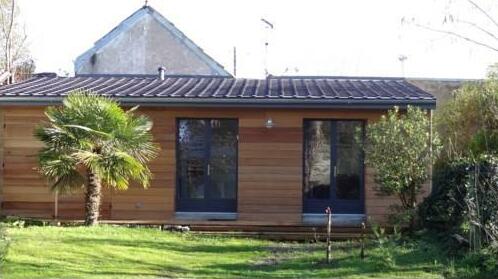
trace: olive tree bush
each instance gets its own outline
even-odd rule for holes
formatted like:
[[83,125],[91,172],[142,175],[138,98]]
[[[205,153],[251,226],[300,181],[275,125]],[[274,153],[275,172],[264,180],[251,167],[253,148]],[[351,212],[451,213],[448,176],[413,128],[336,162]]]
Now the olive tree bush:
[[402,112],[396,107],[390,111],[377,122],[367,125],[367,140],[365,149],[367,164],[375,169],[375,180],[378,186],[377,191],[383,194],[397,196],[400,202],[402,213],[407,215],[412,229],[414,225],[414,215],[417,204],[417,196],[421,191],[422,186],[430,177],[433,158],[437,153],[439,144],[437,136],[431,135],[430,118],[426,111],[409,105],[407,110]]
[[498,77],[496,65],[489,74],[487,80],[470,82],[454,92],[453,98],[438,109],[435,119],[437,129],[442,139],[443,149],[438,161],[435,165],[435,178],[433,182],[433,193],[424,203],[419,212],[420,218],[427,227],[441,230],[451,235],[450,242],[458,245],[451,245],[457,248],[466,247],[475,252],[488,247],[494,248],[498,256]]
[[498,77],[496,73],[490,73],[488,79],[482,82],[476,82],[468,83],[454,93],[454,98],[440,108],[435,117],[436,128],[443,139],[443,145],[442,160],[453,160],[464,157],[471,158],[476,158],[483,154],[498,154]]

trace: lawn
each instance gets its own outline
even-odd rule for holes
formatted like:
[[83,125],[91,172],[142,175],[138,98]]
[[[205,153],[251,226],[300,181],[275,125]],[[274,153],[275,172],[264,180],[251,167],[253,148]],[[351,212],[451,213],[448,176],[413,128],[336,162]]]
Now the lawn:
[[367,257],[363,260],[359,258],[359,249],[356,242],[334,242],[332,264],[328,265],[323,262],[324,256],[324,244],[286,243],[253,239],[205,236],[188,233],[178,233],[166,232],[151,228],[134,228],[103,226],[89,228],[85,227],[50,227],[33,226],[25,228],[10,227],[6,230],[10,245],[2,267],[2,278],[156,278],[160,277],[203,278],[332,278],[442,278],[442,273],[447,271],[446,261],[435,244],[420,241],[404,244],[391,251],[395,264],[391,265],[386,264],[387,255],[385,250],[372,247],[367,250]]

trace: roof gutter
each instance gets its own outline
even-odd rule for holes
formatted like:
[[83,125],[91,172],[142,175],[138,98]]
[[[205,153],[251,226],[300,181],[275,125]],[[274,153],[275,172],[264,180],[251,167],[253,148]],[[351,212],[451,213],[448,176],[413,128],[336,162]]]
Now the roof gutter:
[[[217,99],[209,98],[185,98],[129,97],[124,98],[114,97],[123,105],[135,105],[157,107],[214,107],[218,108],[222,107],[231,108],[319,108],[364,109],[388,109],[394,106],[404,107],[411,105],[427,109],[434,109],[436,106],[436,99],[403,99],[395,100],[371,99],[367,100],[361,99],[281,99],[283,98],[274,99],[265,97],[260,99],[254,98],[221,98]],[[62,102],[63,97],[0,97],[0,106],[36,106],[57,105]]]

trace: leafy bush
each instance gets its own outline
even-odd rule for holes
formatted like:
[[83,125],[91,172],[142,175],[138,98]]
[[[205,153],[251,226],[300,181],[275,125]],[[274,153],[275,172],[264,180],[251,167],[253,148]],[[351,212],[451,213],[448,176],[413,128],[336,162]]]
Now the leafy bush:
[[494,253],[488,249],[483,249],[478,251],[469,253],[464,256],[460,263],[460,266],[469,269],[475,269],[479,277],[478,278],[498,278],[498,254]]
[[466,219],[469,223],[469,239],[471,247],[475,250],[480,249],[482,245],[487,246],[491,245],[495,246],[498,245],[498,157],[490,156],[483,156],[475,163],[474,168],[470,169],[469,179],[465,183],[466,193],[465,200],[465,207]]
[[434,189],[432,195],[425,200],[419,209],[420,219],[426,227],[445,231],[458,238],[460,246],[470,247],[472,251],[477,251],[484,247],[498,247],[498,158],[494,156],[484,155],[476,160],[460,160],[452,162],[444,162],[437,165],[434,177]]
[[[368,125],[367,134],[367,143],[365,148],[367,163],[376,170],[375,179],[378,185],[377,189],[381,194],[397,196],[401,203],[401,209],[408,213],[413,212],[417,204],[417,198],[422,186],[430,178],[430,167],[432,163],[433,157],[438,149],[437,135],[431,135],[430,126],[430,120],[426,112],[416,107],[408,106],[406,113],[401,113],[397,107],[390,111],[377,122]],[[414,214],[409,217],[412,229],[413,227]]]
[[453,272],[459,277],[498,278],[498,137],[498,72],[494,71],[486,81],[469,83],[455,92],[454,98],[437,111],[435,119],[436,128],[443,141],[442,155],[434,168],[433,183],[433,191],[420,207],[419,212],[420,220],[425,227],[440,230],[445,237],[446,247],[459,255],[463,252],[464,259],[459,261],[459,265],[469,271],[474,270],[467,274],[463,274],[450,268],[448,272],[449,278]]
[[497,75],[495,74],[490,76],[491,78],[483,82],[477,82],[469,83],[456,91],[453,99],[451,100],[437,111],[435,117],[436,128],[443,140],[443,150],[442,154],[444,158],[449,159],[466,157],[477,158],[479,155],[487,153],[498,154],[498,82]]
[[471,163],[467,160],[462,159],[450,162],[446,161],[440,162],[434,166],[432,192],[430,196],[426,198],[419,208],[419,219],[423,227],[447,230],[460,226],[463,221],[464,201],[466,193],[465,187],[461,187],[469,178],[469,170]]

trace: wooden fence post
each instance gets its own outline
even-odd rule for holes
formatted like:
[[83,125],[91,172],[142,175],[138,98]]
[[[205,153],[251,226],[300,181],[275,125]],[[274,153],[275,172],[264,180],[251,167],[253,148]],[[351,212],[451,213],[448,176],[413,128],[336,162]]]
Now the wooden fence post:
[[365,257],[365,231],[366,227],[365,222],[362,222],[361,225],[361,251],[360,255],[361,259],[364,259]]
[[331,233],[332,215],[331,208],[329,207],[326,208],[327,220],[327,242],[326,261],[328,265],[330,263],[331,253]]
[[58,194],[58,190],[56,190],[54,194],[54,220],[57,221],[59,216],[58,215],[59,207],[58,200],[59,202]]

